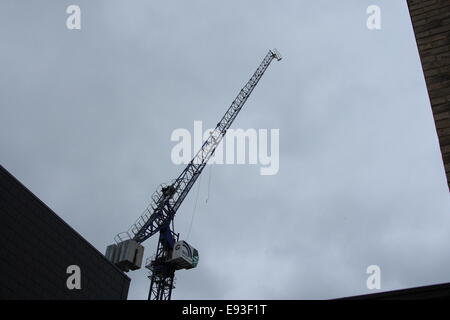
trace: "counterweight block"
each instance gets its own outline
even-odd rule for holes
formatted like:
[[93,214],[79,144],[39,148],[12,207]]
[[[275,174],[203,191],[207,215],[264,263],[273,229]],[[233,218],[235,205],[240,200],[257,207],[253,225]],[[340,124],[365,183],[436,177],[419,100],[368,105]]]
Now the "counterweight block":
[[106,256],[108,260],[112,262],[123,271],[127,272],[131,270],[136,270],[141,268],[143,257],[144,247],[134,240],[130,239],[121,242],[117,244],[113,244],[107,247],[105,256]]

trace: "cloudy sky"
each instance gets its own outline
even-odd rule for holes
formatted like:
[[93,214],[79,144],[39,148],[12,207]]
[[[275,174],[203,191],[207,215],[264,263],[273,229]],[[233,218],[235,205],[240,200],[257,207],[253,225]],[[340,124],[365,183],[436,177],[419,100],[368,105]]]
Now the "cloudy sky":
[[[169,137],[175,128],[193,129],[194,120],[202,120],[206,127],[213,127],[243,85],[249,78],[269,49],[276,47],[285,58],[272,64],[235,122],[233,128],[280,129],[280,167],[277,175],[261,176],[258,165],[217,165],[207,168],[179,210],[174,226],[186,239],[193,214],[195,196],[200,185],[196,211],[188,241],[201,252],[197,269],[179,271],[173,299],[322,299],[368,293],[366,267],[375,264],[381,267],[381,291],[450,281],[450,199],[427,93],[407,7],[404,0],[332,0],[174,1],[120,0],[32,1],[5,0],[0,2],[0,163],[12,173],[100,251],[113,242],[114,234],[126,230],[144,209],[157,185],[175,178],[185,166],[172,164],[170,153],[175,144]],[[132,273],[129,299],[146,299],[149,285],[145,269]],[[373,3],[381,6],[382,30],[371,31],[366,28],[366,8]],[[72,3],[81,7],[81,30],[66,29],[66,7]],[[156,238],[144,242],[147,257],[155,251]]]

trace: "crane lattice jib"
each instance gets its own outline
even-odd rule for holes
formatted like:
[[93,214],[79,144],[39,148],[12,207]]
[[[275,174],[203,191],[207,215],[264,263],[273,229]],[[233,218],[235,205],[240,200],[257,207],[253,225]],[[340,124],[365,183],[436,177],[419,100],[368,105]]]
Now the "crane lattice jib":
[[152,202],[143,213],[130,228],[127,232],[119,234],[115,237],[116,243],[131,238],[141,243],[156,233],[171,222],[175,214],[216,149],[245,103],[248,98],[256,86],[273,59],[281,60],[280,54],[275,50],[270,50],[248,82],[241,90],[226,112],[197,153],[180,175],[170,185],[161,185],[158,189],[152,196]]

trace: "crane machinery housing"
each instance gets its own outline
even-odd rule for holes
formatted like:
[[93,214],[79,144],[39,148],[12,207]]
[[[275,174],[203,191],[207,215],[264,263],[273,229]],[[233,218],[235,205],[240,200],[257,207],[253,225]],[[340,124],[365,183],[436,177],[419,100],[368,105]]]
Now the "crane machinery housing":
[[174,283],[175,270],[195,268],[199,260],[199,252],[185,241],[179,240],[179,235],[174,230],[174,217],[178,209],[189,192],[233,122],[266,70],[274,59],[279,60],[283,59],[278,50],[274,49],[269,51],[250,79],[240,91],[235,99],[202,145],[200,149],[177,178],[166,184],[161,184],[151,197],[151,202],[142,214],[126,232],[119,233],[114,239],[116,243],[107,247],[105,256],[125,272],[139,269],[142,265],[144,249],[141,243],[159,232],[159,239],[155,255],[148,259],[145,265],[150,271],[150,287],[148,300],[170,300]]

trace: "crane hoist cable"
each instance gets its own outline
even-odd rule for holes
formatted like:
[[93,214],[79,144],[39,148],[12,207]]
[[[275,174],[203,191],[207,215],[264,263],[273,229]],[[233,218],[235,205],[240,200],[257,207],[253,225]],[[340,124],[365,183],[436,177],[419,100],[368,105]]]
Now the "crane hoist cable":
[[190,235],[192,228],[193,223],[197,209],[198,200],[201,187],[201,184],[202,176],[199,177],[199,182],[198,182],[196,195],[194,200],[194,204],[193,211],[189,227],[186,238],[186,240],[189,240]]
[[211,182],[212,168],[212,164],[210,164],[209,173],[208,181],[207,196],[205,203],[207,204],[210,196],[210,190]]

